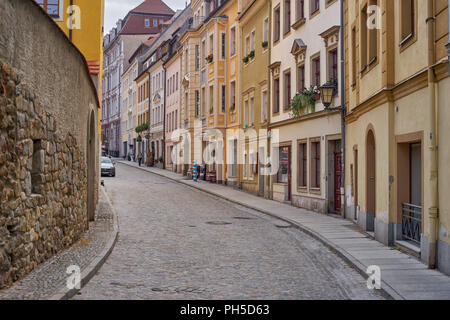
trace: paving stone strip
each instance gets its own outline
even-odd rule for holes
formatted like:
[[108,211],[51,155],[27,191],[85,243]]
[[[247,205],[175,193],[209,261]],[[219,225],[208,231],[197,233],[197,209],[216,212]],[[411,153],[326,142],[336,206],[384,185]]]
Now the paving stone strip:
[[[425,264],[413,257],[390,247],[385,246],[359,230],[352,221],[321,214],[263,198],[226,186],[202,181],[195,182],[181,175],[170,171],[152,167],[140,167],[140,169],[162,176],[238,204],[278,218],[292,224],[319,240],[334,251],[342,258],[358,270],[361,274],[367,278],[366,270],[369,266],[378,265],[381,269],[382,290],[387,297],[394,299],[431,299],[450,300],[450,277],[436,270],[429,270]],[[133,167],[139,167],[134,162],[117,161]],[[428,285],[433,282],[433,286]]]
[[81,239],[68,249],[54,256],[29,274],[24,278],[18,281],[10,288],[0,291],[0,300],[43,300],[55,298],[55,296],[62,298],[68,298],[62,295],[59,297],[59,293],[66,291],[66,281],[69,276],[66,272],[67,268],[72,265],[76,265],[80,267],[82,275],[87,271],[86,269],[92,267],[92,262],[98,259],[108,251],[106,247],[111,245],[111,239],[115,237],[117,231],[116,222],[113,211],[104,191],[100,189],[99,196],[99,202],[97,207],[95,221],[90,223],[89,230],[85,232]]

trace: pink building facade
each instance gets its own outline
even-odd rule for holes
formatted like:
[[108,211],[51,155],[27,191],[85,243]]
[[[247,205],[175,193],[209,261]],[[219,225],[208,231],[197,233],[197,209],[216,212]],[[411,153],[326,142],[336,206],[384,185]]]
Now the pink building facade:
[[166,92],[165,133],[165,147],[166,156],[164,160],[165,161],[166,169],[176,172],[178,167],[174,164],[176,157],[176,141],[172,141],[172,136],[175,130],[179,129],[180,105],[179,106],[180,92],[180,60],[178,52],[174,51],[165,64],[166,72]]

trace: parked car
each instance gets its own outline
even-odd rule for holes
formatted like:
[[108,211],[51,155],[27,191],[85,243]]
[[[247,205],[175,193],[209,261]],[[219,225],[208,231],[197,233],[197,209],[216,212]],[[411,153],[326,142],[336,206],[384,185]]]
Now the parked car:
[[115,177],[115,166],[112,160],[108,157],[102,157],[101,160],[101,176],[107,175],[111,177]]

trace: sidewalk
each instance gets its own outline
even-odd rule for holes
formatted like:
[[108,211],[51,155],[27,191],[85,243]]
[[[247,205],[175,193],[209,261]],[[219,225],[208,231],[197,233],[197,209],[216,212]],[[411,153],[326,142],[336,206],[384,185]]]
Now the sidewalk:
[[393,299],[450,299],[450,277],[435,270],[428,269],[426,265],[414,258],[393,248],[387,247],[360,231],[358,227],[351,221],[316,213],[303,209],[255,196],[245,192],[237,190],[227,186],[205,182],[194,182],[179,174],[165,170],[151,167],[139,167],[135,162],[121,161],[117,162],[138,168],[176,181],[230,201],[281,219],[292,224],[325,244],[334,252],[340,256],[359,271],[363,276],[367,277],[366,271],[368,266],[375,265],[381,267],[382,290]]
[[117,218],[104,188],[99,188],[99,201],[96,212],[95,221],[90,223],[89,230],[85,232],[81,239],[69,248],[51,258],[39,266],[24,278],[14,283],[12,287],[0,291],[0,300],[58,300],[69,299],[79,291],[76,289],[69,290],[66,286],[66,281],[70,275],[66,273],[67,267],[74,265],[79,266],[81,271],[81,286],[84,286],[100,268],[111,252],[117,239],[118,231]]

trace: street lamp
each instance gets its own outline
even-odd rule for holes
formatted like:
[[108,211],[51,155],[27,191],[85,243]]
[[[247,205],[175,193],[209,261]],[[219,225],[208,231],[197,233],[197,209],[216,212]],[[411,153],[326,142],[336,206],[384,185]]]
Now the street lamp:
[[319,88],[320,90],[322,102],[325,107],[325,109],[329,109],[330,106],[334,96],[335,92],[336,89],[334,84],[331,82],[327,82]]

